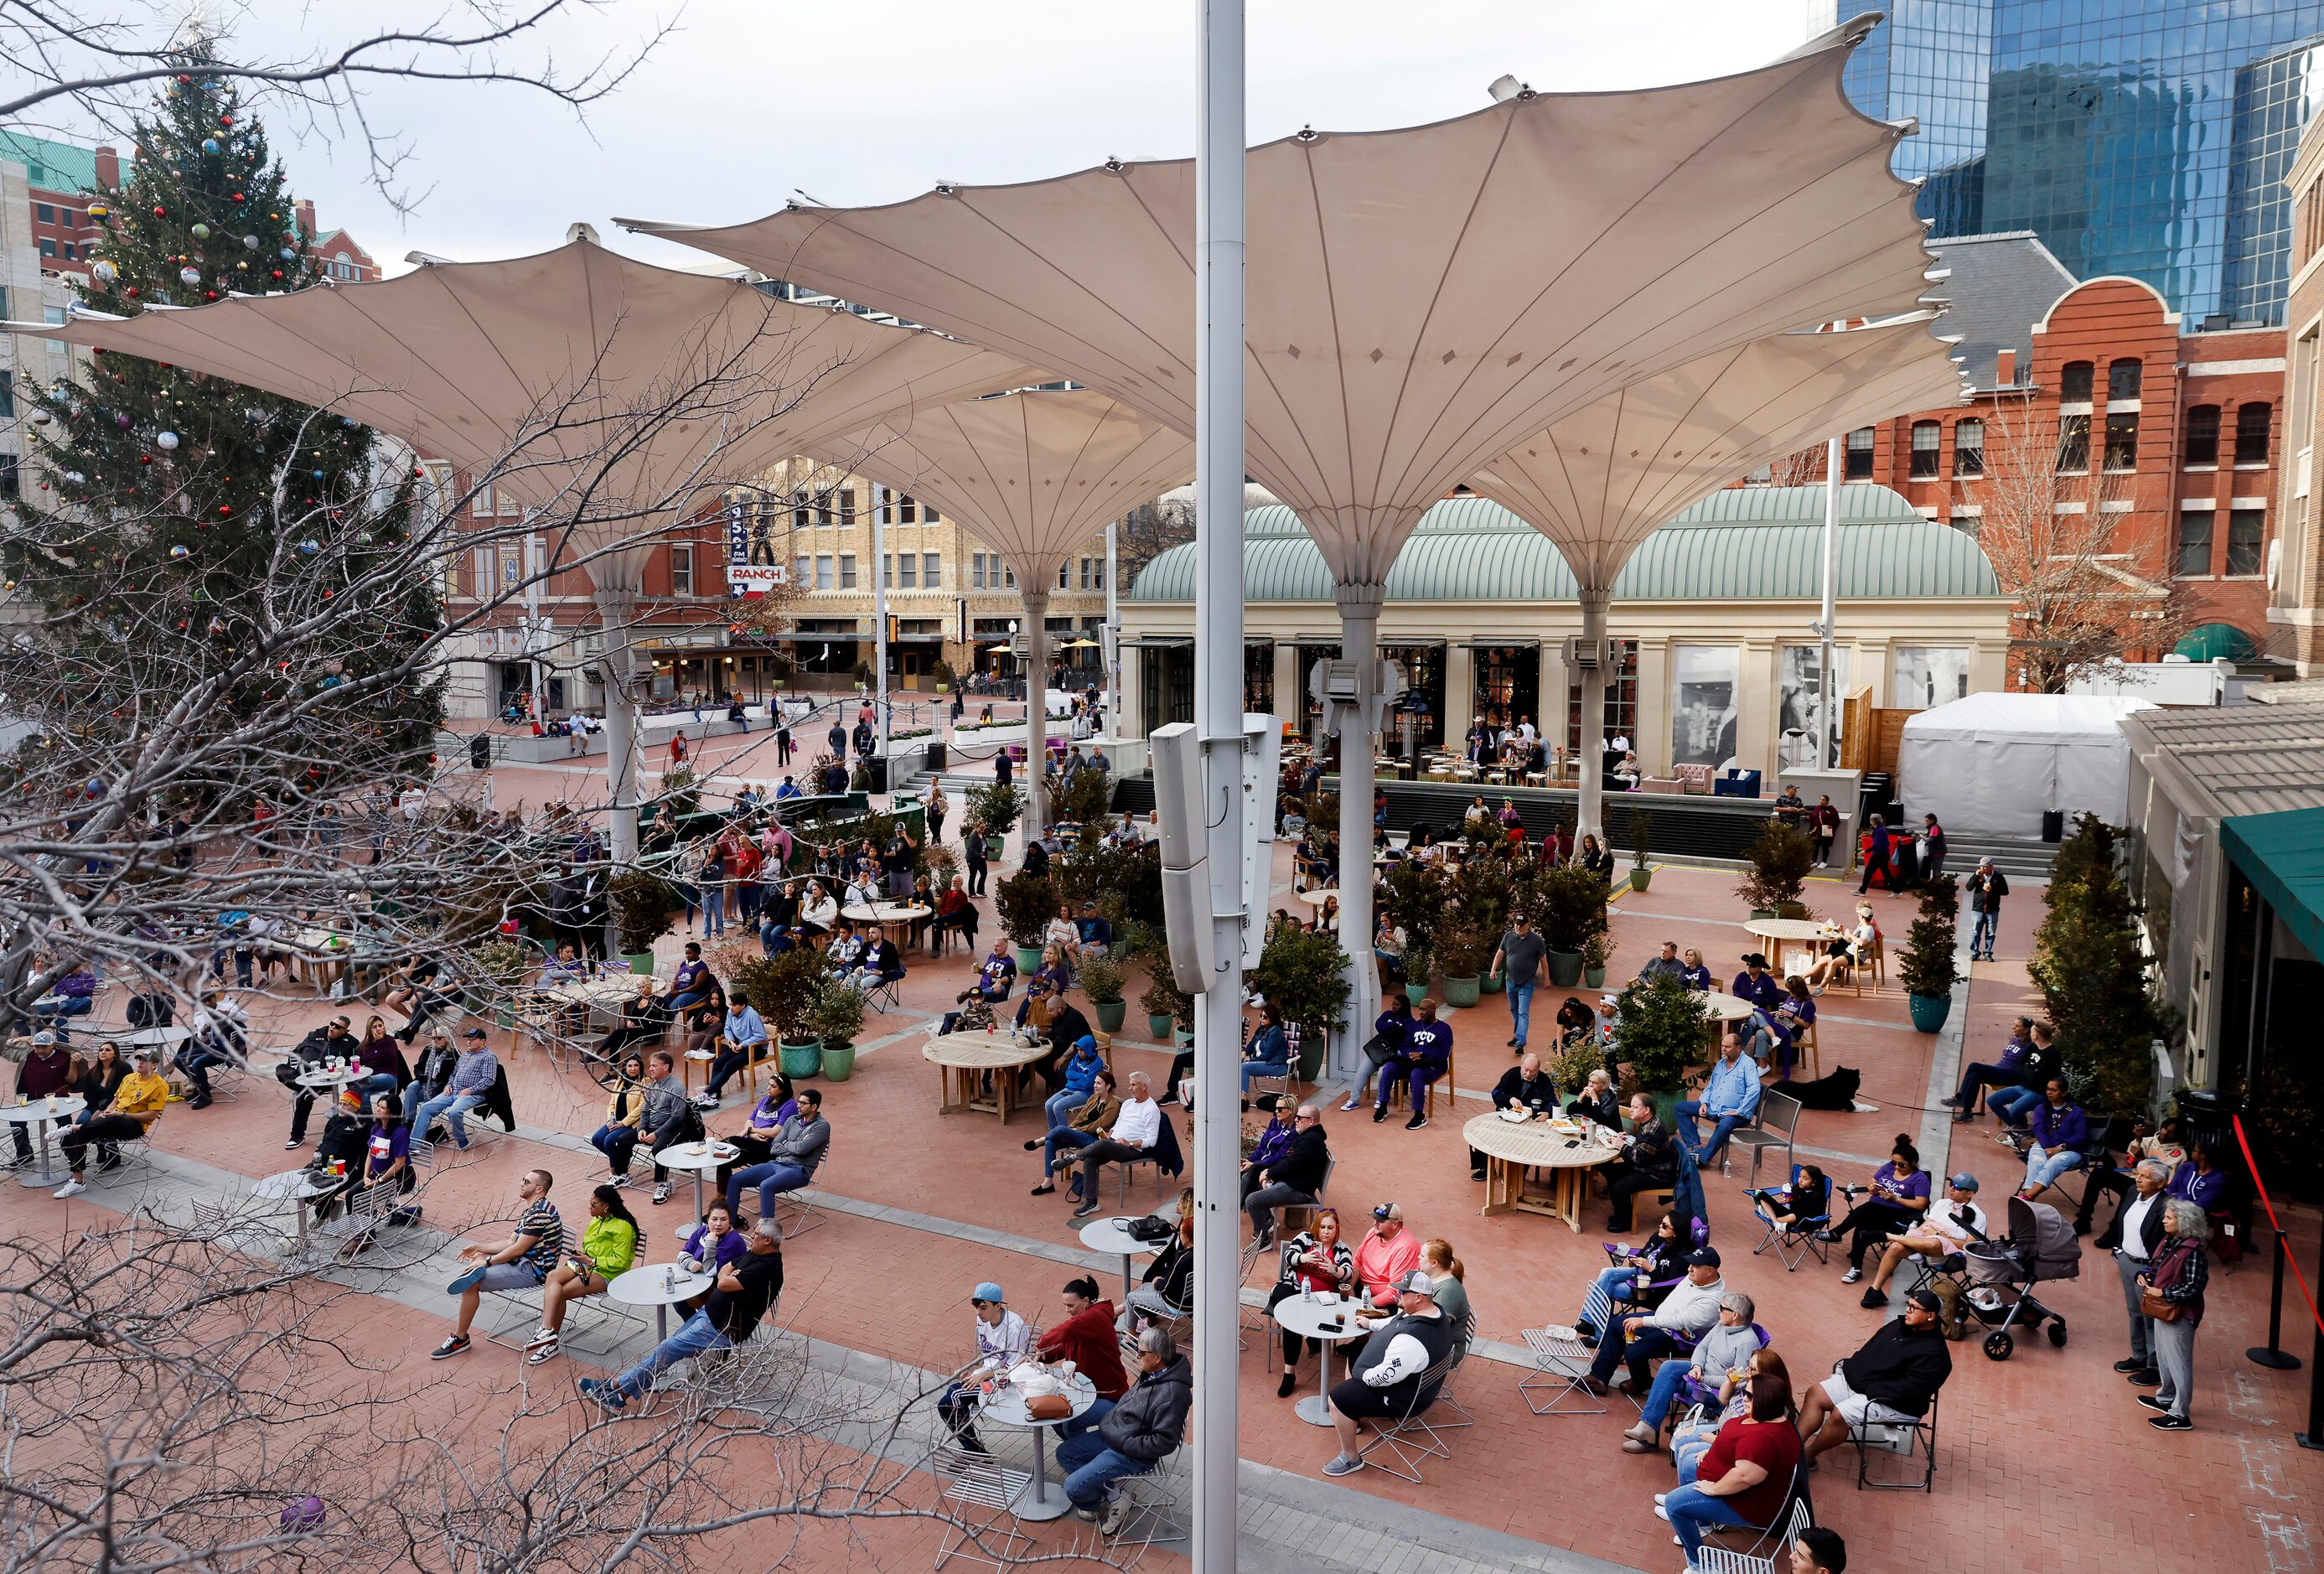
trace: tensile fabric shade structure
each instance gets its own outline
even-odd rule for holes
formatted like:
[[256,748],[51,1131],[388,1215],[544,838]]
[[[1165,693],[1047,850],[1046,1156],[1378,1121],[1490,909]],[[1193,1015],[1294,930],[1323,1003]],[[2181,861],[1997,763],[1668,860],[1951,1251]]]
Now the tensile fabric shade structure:
[[742,282],[653,267],[607,251],[579,226],[567,245],[533,256],[478,263],[433,262],[393,280],[231,299],[186,309],[157,306],[129,318],[78,311],[62,326],[14,327],[165,362],[320,406],[396,436],[536,511],[552,554],[589,573],[603,622],[613,852],[634,857],[637,769],[630,640],[643,562],[663,533],[720,498],[722,487],[813,446],[836,454],[835,437],[910,409],[1045,380],[1010,356],[929,332],[882,325],[842,309],[789,304]]
[[[1638,546],[1662,524],[1732,480],[1830,436],[1906,411],[1959,403],[1966,389],[1950,342],[1932,336],[1934,312],[1922,311],[1891,322],[1845,330],[1784,334],[1720,351],[1598,400],[1518,445],[1469,478],[1469,486],[1527,520],[1554,543],[1572,568],[1581,589],[1583,640],[1603,640],[1612,584]],[[1601,662],[1582,668],[1582,749],[1579,825],[1601,833],[1602,778],[1594,751],[1603,717],[1605,667]]]
[[808,444],[807,452],[938,506],[1004,559],[1016,579],[1023,603],[1028,667],[1028,838],[1046,830],[1047,613],[1050,592],[1070,551],[1115,518],[1185,481],[1193,467],[1192,440],[1118,400],[1089,391],[1029,389],[902,413],[872,428],[848,434],[830,450]]
[[[1488,463],[1593,400],[1720,350],[1822,322],[1899,316],[1917,308],[1931,264],[1908,184],[1889,170],[1892,146],[1910,128],[1868,119],[1849,104],[1840,78],[1849,52],[1877,19],[1864,16],[1774,65],[1712,80],[1611,94],[1520,95],[1469,115],[1408,129],[1355,134],[1305,133],[1250,151],[1246,181],[1246,471],[1298,512],[1334,574],[1360,712],[1370,708],[1384,577],[1421,512]],[[1115,162],[1052,179],[993,188],[952,185],[896,205],[860,208],[796,207],[727,228],[620,221],[1003,351],[1124,400],[1185,431],[1195,430],[1195,173],[1193,161]],[[1367,723],[1342,736],[1342,842],[1370,846],[1373,770]],[[1342,933],[1370,934],[1370,888],[1356,880],[1343,893]],[[1370,1020],[1375,970],[1351,962],[1351,1021]],[[1198,647],[1197,663],[1240,656]]]

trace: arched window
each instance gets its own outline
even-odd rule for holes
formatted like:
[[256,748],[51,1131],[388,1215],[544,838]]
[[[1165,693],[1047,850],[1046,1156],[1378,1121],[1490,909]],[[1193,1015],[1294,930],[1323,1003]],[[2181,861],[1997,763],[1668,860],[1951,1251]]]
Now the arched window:
[[1985,442],[1984,423],[1980,418],[1967,418],[1957,422],[1954,428],[1954,473],[1957,477],[1982,476],[1985,467]]
[[2139,399],[2142,376],[2142,362],[2135,358],[2121,358],[2111,361],[2108,370],[2108,400],[2110,403]]
[[2061,401],[2069,404],[2089,402],[2092,397],[2094,364],[2087,360],[2066,363],[2061,371],[2060,395]]
[[2235,462],[2237,465],[2266,464],[2268,457],[2272,405],[2266,402],[2247,402],[2237,407]]
[[1929,479],[1938,476],[1940,466],[1941,425],[1935,421],[1918,421],[1912,425],[1909,474],[1912,479]]
[[2221,413],[2218,405],[2206,404],[2190,407],[2187,418],[2183,463],[2191,466],[2207,466],[2217,465]]

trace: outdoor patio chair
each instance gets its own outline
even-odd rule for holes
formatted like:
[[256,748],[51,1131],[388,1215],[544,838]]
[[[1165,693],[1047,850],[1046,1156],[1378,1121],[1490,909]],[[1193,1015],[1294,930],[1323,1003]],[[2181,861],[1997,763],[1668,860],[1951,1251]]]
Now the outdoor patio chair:
[[1756,1189],[1757,1171],[1764,1152],[1780,1148],[1785,1155],[1786,1173],[1793,1158],[1796,1127],[1803,1107],[1800,1099],[1770,1087],[1763,1092],[1756,1123],[1735,1129],[1729,1134],[1728,1146],[1722,1156],[1722,1174],[1731,1174],[1731,1158],[1736,1147],[1748,1148],[1752,1155],[1747,1189]]
[[[1383,1429],[1361,1447],[1359,1456],[1377,1467],[1416,1485],[1421,1484],[1421,1460],[1431,1458],[1451,1459],[1450,1450],[1428,1418],[1442,1393],[1443,1386],[1456,1360],[1451,1352],[1423,1373],[1415,1391],[1411,1406],[1402,1416],[1387,1418]],[[1377,1451],[1388,1457],[1376,1459],[1371,1457]]]
[[[1534,1359],[1535,1373],[1520,1379],[1517,1387],[1535,1416],[1605,1414],[1607,1408],[1584,1385],[1594,1356],[1571,1328],[1525,1329],[1521,1334]],[[1546,1394],[1545,1402],[1536,1402],[1536,1395]]]
[[965,1450],[948,1438],[931,1451],[930,1467],[945,1482],[941,1497],[952,1509],[933,1568],[939,1571],[954,1557],[990,1566],[999,1574],[1016,1564],[1031,1546],[1031,1539],[1010,1511],[1010,1505],[1030,1487],[1030,1472],[1001,1463],[992,1454]]
[[1707,1540],[1698,1553],[1694,1567],[1702,1574],[1775,1574],[1779,1569],[1789,1569],[1789,1550],[1801,1533],[1812,1523],[1812,1506],[1805,1493],[1803,1473],[1789,1499],[1788,1510],[1780,1514],[1772,1527],[1753,1533],[1747,1527],[1724,1527],[1723,1533],[1738,1536],[1748,1533],[1754,1535],[1747,1550],[1738,1551]]
[[[1877,1421],[1849,1427],[1849,1437],[1859,1461],[1856,1485],[1861,1488],[1932,1491],[1937,1465],[1936,1454],[1941,1390],[1932,1395],[1928,1411],[1917,1419],[1904,1421]],[[1920,1478],[1876,1479],[1872,1473],[1872,1459],[1876,1453],[1900,1456],[1908,1465],[1920,1467]]]

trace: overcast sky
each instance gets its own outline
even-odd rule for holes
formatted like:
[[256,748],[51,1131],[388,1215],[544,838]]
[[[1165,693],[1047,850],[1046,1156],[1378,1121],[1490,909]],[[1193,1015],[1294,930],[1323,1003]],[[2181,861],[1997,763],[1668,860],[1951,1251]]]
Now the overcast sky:
[[[834,206],[902,199],[944,179],[979,183],[1044,177],[1115,157],[1185,156],[1194,144],[1194,0],[618,0],[556,34],[563,60],[634,41],[673,14],[683,30],[661,44],[633,79],[577,124],[571,111],[519,87],[404,84],[374,89],[370,113],[410,143],[407,184],[422,199],[408,221],[366,185],[360,150],[267,115],[299,193],[316,198],[324,227],[346,226],[395,272],[413,248],[466,260],[518,254],[558,244],[568,223],[586,218],[618,248],[677,266],[701,260],[689,249],[615,234],[611,215],[726,224],[767,213],[800,189]],[[1806,32],[1806,0],[1253,0],[1250,6],[1249,126],[1255,143],[1300,129],[1379,129],[1464,114],[1485,103],[1485,85],[1505,71],[1544,89],[1605,89],[1675,81],[1749,69],[1795,47]],[[313,12],[283,0],[251,0],[236,19],[247,43],[282,48],[303,19],[326,18],[338,39],[361,12],[410,16],[392,0],[335,0]]]

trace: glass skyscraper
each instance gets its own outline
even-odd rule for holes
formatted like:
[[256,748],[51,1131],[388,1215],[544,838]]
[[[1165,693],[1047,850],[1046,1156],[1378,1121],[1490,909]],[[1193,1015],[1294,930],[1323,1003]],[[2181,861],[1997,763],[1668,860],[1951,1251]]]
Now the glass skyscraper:
[[2280,324],[2288,279],[2289,203],[2281,187],[2324,69],[2324,0],[1810,0],[1813,29],[1876,9],[1888,16],[1850,61],[1845,85],[1858,106],[1881,118],[1917,117],[1922,131],[1899,149],[1898,173],[1925,179],[1919,206],[1941,236],[2031,229],[2078,277],[2124,274],[2152,283],[2192,326],[2209,318]]

